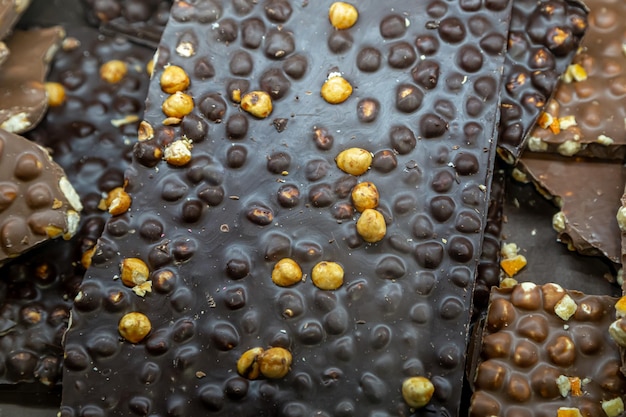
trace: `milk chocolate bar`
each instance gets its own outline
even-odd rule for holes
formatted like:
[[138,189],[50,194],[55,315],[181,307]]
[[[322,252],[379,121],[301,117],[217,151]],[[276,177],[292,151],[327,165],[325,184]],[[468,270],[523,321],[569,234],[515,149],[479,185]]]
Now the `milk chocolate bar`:
[[623,69],[626,68],[626,57],[623,50],[626,23],[622,17],[626,12],[626,4],[620,1],[606,0],[591,0],[585,3],[590,7],[589,28],[581,44],[580,49],[558,87],[554,99],[550,101],[536,128],[531,132],[528,145],[530,150],[538,152],[551,152],[569,156],[575,155],[624,160],[626,137],[624,131],[626,112],[623,97],[626,91],[626,80]]
[[526,153],[518,165],[529,177],[546,197],[551,198],[561,210],[553,217],[553,227],[558,233],[558,239],[567,245],[570,249],[586,255],[604,256],[617,265],[621,263],[621,247],[620,232],[615,215],[620,205],[620,201],[626,181],[626,169],[620,161],[605,161],[579,157],[575,158],[558,157],[554,155],[545,155]]
[[62,415],[283,415],[457,415],[474,276],[480,251],[495,149],[498,96],[510,3],[506,2],[370,2],[352,7],[327,1],[296,3],[277,0],[269,2],[175,3],[160,46],[133,162],[126,174],[131,209],[108,221],[72,309],[72,324],[66,335]]
[[626,377],[619,371],[620,359],[616,344],[610,338],[608,328],[614,316],[616,299],[608,296],[587,295],[576,291],[566,290],[556,284],[537,285],[527,282],[505,289],[494,289],[490,299],[490,305],[482,337],[482,360],[477,369],[474,394],[470,406],[470,417],[499,416],[533,416],[537,417],[572,416],[608,416],[615,417],[624,415],[624,401],[626,397]]
[[16,31],[6,43],[11,53],[0,71],[0,128],[13,133],[22,133],[34,127],[42,118],[47,108],[47,97],[44,83],[50,62],[57,50],[65,34],[63,28],[57,26],[45,29],[34,29],[26,31]]
[[581,2],[565,0],[553,1],[515,0],[513,4],[505,67],[498,141],[498,154],[510,164],[514,164],[519,158],[525,146],[527,135],[554,92],[559,78],[571,63],[587,27],[587,9]]
[[32,0],[0,0],[0,40],[2,40],[8,36],[19,19],[19,17],[23,14],[30,4]]
[[8,48],[4,42],[0,41],[0,67],[1,67],[8,57],[10,52],[8,49]]

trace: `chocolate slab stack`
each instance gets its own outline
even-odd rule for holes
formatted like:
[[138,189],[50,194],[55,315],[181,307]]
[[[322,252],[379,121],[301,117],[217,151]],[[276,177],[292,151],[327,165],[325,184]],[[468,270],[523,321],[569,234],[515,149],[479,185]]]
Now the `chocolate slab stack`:
[[22,14],[30,4],[30,0],[1,0],[0,3],[0,68],[9,56],[10,51],[4,40],[12,31],[14,26]]
[[[79,415],[312,415],[410,414],[400,389],[407,377],[426,376],[434,386],[433,399],[415,415],[456,415],[463,370],[469,307],[487,202],[484,190],[490,181],[500,78],[509,12],[507,2],[468,3],[412,2],[359,6],[359,19],[352,29],[334,29],[327,18],[331,2],[293,3],[273,1],[262,4],[242,2],[175,3],[160,47],[144,122],[127,177],[131,210],[109,221],[74,305],[72,325],[67,334],[62,416]],[[354,185],[369,181],[378,188],[380,204],[367,214],[386,221],[386,234],[378,243],[368,243],[356,232],[357,213],[349,197]],[[238,359],[252,348],[289,350],[293,359],[286,375],[277,379],[237,375]],[[374,154],[371,169],[361,176],[346,174],[334,162],[340,152],[357,146]],[[318,289],[309,278],[313,267],[322,261],[339,263],[345,271],[344,283],[336,290]],[[142,341],[129,336],[120,343],[119,319],[132,312],[142,313],[153,323],[151,333]],[[290,287],[279,287],[271,281],[274,266],[285,257],[300,265],[306,278]],[[340,77],[353,86],[352,96],[339,105],[328,104],[319,94],[324,83]],[[192,81],[182,92],[164,93],[159,83],[167,65],[181,67]],[[145,263],[153,290],[140,295],[121,281],[121,264],[140,275]],[[185,115],[164,114],[161,107],[166,99],[188,93],[194,99],[193,111]],[[253,107],[268,94],[274,106],[269,117],[259,120],[243,112],[249,98]]]

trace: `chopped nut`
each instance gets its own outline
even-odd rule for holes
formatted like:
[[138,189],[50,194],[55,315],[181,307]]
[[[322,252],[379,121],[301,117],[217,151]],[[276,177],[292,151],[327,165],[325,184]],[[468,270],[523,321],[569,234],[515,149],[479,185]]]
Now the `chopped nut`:
[[561,375],[556,379],[556,383],[559,390],[560,395],[564,398],[566,398],[569,394],[571,390],[571,384],[570,380],[567,376],[563,375]]
[[616,313],[616,317],[618,318],[625,317],[626,315],[626,296],[622,296],[616,303],[615,305]]
[[560,407],[557,411],[557,417],[583,417],[583,416],[578,408],[564,407]]
[[187,89],[190,83],[189,77],[183,68],[175,65],[170,65],[166,67],[161,75],[160,82],[161,87],[162,91],[170,94]]
[[576,312],[578,306],[572,298],[567,293],[561,298],[562,299],[555,304],[554,310],[555,314],[563,320],[566,321]]
[[[273,110],[272,101],[270,95],[264,91],[253,91],[245,94],[241,99],[240,105],[243,110],[259,118],[265,118],[269,116]],[[237,97],[233,97],[234,100]]]
[[151,330],[151,323],[147,316],[138,312],[131,312],[122,317],[118,325],[118,331],[123,338],[132,343],[138,343],[146,337]]
[[192,146],[189,140],[185,139],[180,139],[173,142],[165,148],[164,153],[164,159],[170,164],[176,166],[184,166],[190,161],[192,156],[191,151]]
[[288,350],[280,347],[274,347],[265,351],[261,354],[259,359],[260,363],[260,373],[267,378],[276,379],[283,378],[289,371],[292,361],[292,355]]
[[578,81],[576,82],[587,80],[587,73],[583,66],[579,64],[575,63],[569,65],[566,71],[566,77],[568,81],[565,82]]
[[145,262],[138,258],[125,258],[120,265],[122,282],[129,287],[133,287],[145,283],[149,278],[149,269]]
[[193,43],[188,41],[181,41],[177,46],[175,50],[179,56],[188,58],[194,55],[195,55],[195,49]]
[[357,211],[361,212],[367,209],[373,209],[378,207],[379,201],[379,195],[378,191],[376,187],[373,183],[369,182],[364,182],[356,185],[353,189],[351,195],[353,204]]
[[146,67],[146,71],[149,76],[152,77],[154,70],[155,60],[153,59],[151,59],[147,62]]
[[61,83],[55,82],[45,82],[45,88],[47,96],[47,102],[50,107],[56,107],[62,105],[65,101],[65,89]]
[[577,126],[577,122],[574,115],[569,115],[562,117],[558,118],[558,122],[560,130],[565,130],[573,126]]
[[338,288],[343,284],[344,276],[344,270],[339,263],[322,261],[315,265],[312,270],[311,277],[313,284],[317,287],[323,290],[334,290]]
[[348,148],[338,154],[335,160],[339,169],[349,174],[357,176],[364,174],[370,168],[373,158],[372,154],[367,150],[360,148]]
[[597,137],[596,142],[603,145],[608,146],[613,145],[615,141],[614,140],[614,139],[608,136],[602,134]]
[[123,79],[127,72],[127,67],[126,63],[120,60],[111,60],[104,63],[100,68],[100,77],[107,82],[114,84],[119,82]]
[[352,87],[349,82],[342,77],[339,73],[331,73],[321,88],[321,95],[329,104],[339,104],[347,100],[352,93]]
[[528,142],[527,143],[528,149],[534,152],[543,152],[547,151],[549,145],[538,137],[534,136],[529,136]]
[[357,221],[356,227],[358,233],[366,242],[373,243],[377,242],[383,239],[386,233],[386,224],[383,215],[375,209],[365,209]]
[[622,317],[612,323],[609,328],[609,333],[613,340],[622,347],[626,347],[626,318]]
[[517,168],[513,168],[511,174],[513,178],[514,179],[519,182],[522,183],[526,184],[530,181],[528,178],[527,174]]
[[113,119],[111,120],[111,124],[116,127],[119,127],[124,125],[133,123],[139,120],[139,116],[135,115],[127,115],[122,118],[118,119]]
[[557,148],[557,152],[562,155],[565,156],[572,156],[581,150],[582,147],[580,142],[573,140],[568,140],[560,144]]
[[358,19],[358,10],[352,5],[348,3],[344,2],[335,2],[330,6],[329,11],[329,19],[332,26],[336,28],[341,30],[350,28],[355,24]]
[[248,379],[253,380],[258,378],[260,374],[260,358],[264,351],[264,348],[257,347],[248,350],[242,354],[237,363],[237,372],[242,376]]
[[515,275],[527,265],[527,261],[524,255],[517,255],[513,257],[501,260],[500,265],[502,269],[509,277],[513,277]]
[[108,193],[107,198],[103,201],[106,208],[111,215],[116,216],[126,212],[130,207],[132,201],[130,195],[124,191],[123,187],[117,187]]
[[162,121],[162,124],[167,126],[176,125],[180,124],[182,121],[182,119],[175,117],[168,117]]
[[626,207],[622,206],[618,210],[616,217],[618,224],[619,227],[621,232],[626,233]]
[[84,252],[83,253],[81,257],[81,265],[86,269],[88,269],[91,265],[92,258],[96,250],[96,246],[91,247],[93,248],[88,249]]
[[132,291],[137,295],[141,297],[144,297],[146,293],[151,292],[152,292],[152,283],[151,281],[147,281],[143,283],[138,285],[137,285],[132,288]]
[[601,406],[607,417],[616,417],[622,414],[625,410],[624,403],[621,397],[617,397],[613,399],[601,402]]
[[518,253],[519,249],[516,243],[510,242],[512,243],[506,243],[502,245],[501,251],[501,255],[506,259],[511,258],[517,255],[518,255]]
[[406,403],[413,408],[421,408],[428,404],[431,399],[434,392],[434,386],[428,378],[421,376],[411,377],[404,380],[402,386],[402,395]]
[[302,280],[302,271],[299,265],[293,260],[289,258],[283,258],[277,262],[273,269],[272,274],[272,280],[275,284],[283,287],[286,286],[290,286]]
[[502,288],[512,288],[518,284],[518,282],[517,280],[513,278],[508,277],[503,279],[502,279],[499,284],[499,287]]
[[166,116],[171,117],[182,118],[193,110],[194,104],[192,97],[184,93],[178,91],[168,97],[164,102],[162,106],[162,111]]
[[138,139],[139,141],[143,141],[151,139],[154,137],[154,130],[152,126],[148,122],[144,120],[144,121],[140,122],[138,130]]
[[564,232],[566,227],[566,219],[564,214],[562,211],[558,211],[560,212],[555,213],[552,220],[552,225],[554,230],[560,233]]

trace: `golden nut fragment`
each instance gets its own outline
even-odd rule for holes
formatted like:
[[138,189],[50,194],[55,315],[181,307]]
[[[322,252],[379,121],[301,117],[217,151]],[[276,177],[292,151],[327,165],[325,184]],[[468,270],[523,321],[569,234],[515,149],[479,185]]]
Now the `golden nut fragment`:
[[410,407],[417,408],[421,408],[428,404],[434,392],[434,386],[428,378],[420,376],[412,377],[405,379],[402,385],[402,395],[405,401]]
[[119,82],[123,79],[127,72],[127,67],[126,63],[120,60],[110,60],[101,65],[100,70],[100,77],[107,82],[114,84]]
[[105,200],[105,204],[106,208],[111,215],[116,216],[126,212],[130,207],[132,200],[129,194],[124,191],[123,187],[116,187],[107,194],[107,198]]
[[192,157],[191,150],[192,146],[189,140],[184,139],[180,139],[173,142],[165,148],[164,153],[164,159],[170,164],[176,166],[184,166],[190,161]]
[[144,283],[148,280],[150,272],[148,267],[145,262],[138,258],[125,258],[120,265],[122,282],[129,287],[133,287]]
[[374,243],[383,239],[386,233],[386,224],[383,215],[375,209],[365,209],[357,221],[356,227],[358,234],[367,242]]
[[160,79],[160,84],[162,91],[167,92],[165,93],[173,94],[178,91],[182,91],[188,88],[190,81],[189,77],[183,68],[175,65],[170,65],[165,68]]
[[260,372],[265,378],[276,379],[283,378],[289,371],[292,361],[292,355],[288,350],[280,347],[273,347],[263,352],[260,356]]
[[340,104],[347,100],[352,93],[352,87],[350,83],[340,75],[336,73],[332,73],[324,83],[321,88],[321,95],[324,99],[326,101],[331,104]]
[[622,317],[612,323],[609,328],[609,333],[614,341],[622,347],[626,347],[626,318]]
[[348,148],[338,154],[335,160],[339,169],[351,175],[359,176],[365,173],[370,168],[373,158],[372,154],[367,150],[360,148]]
[[148,61],[146,65],[146,71],[149,76],[152,77],[153,72],[155,63],[154,64],[154,59],[152,59]]
[[91,266],[92,258],[96,250],[96,246],[93,246],[93,247],[84,251],[81,257],[81,265],[86,269],[87,269]]
[[303,276],[301,268],[295,261],[289,258],[283,258],[277,262],[273,269],[272,274],[272,281],[277,285],[284,287],[293,285],[298,282],[302,280],[302,276]]
[[341,265],[335,262],[329,262],[323,261],[315,265],[312,270],[311,278],[314,285],[323,290],[334,290],[339,288],[343,284],[344,278],[344,271]]
[[65,102],[65,89],[61,83],[55,82],[45,82],[45,88],[47,96],[47,102],[50,107],[57,107],[61,105]]
[[353,204],[357,211],[362,212],[366,209],[373,209],[378,207],[379,201],[379,194],[377,188],[373,183],[369,182],[364,182],[362,183],[358,183],[353,189],[351,195]]
[[242,354],[237,363],[237,372],[242,376],[249,379],[253,380],[258,378],[260,374],[260,358],[264,351],[264,348],[257,347],[248,350]]
[[146,337],[151,330],[151,323],[147,316],[138,312],[132,312],[123,316],[119,322],[118,327],[118,331],[123,338],[132,343],[138,343]]
[[[264,91],[253,91],[247,93],[241,97],[240,105],[243,110],[256,117],[261,118],[266,118],[271,114],[273,107],[270,95]],[[232,98],[236,101],[236,97]]]
[[150,123],[148,123],[148,122],[144,120],[140,122],[138,129],[138,139],[139,141],[143,141],[151,139],[154,137],[154,130]]
[[335,2],[330,6],[329,11],[329,19],[332,26],[336,28],[341,30],[350,28],[355,24],[358,19],[358,10],[352,5],[348,3],[344,2]]
[[169,117],[182,118],[193,110],[194,104],[192,97],[189,95],[178,91],[168,97],[164,102],[162,106],[162,110],[165,115]]
[[607,417],[616,417],[623,414],[625,410],[624,402],[623,402],[622,398],[618,396],[613,399],[601,402],[601,406]]

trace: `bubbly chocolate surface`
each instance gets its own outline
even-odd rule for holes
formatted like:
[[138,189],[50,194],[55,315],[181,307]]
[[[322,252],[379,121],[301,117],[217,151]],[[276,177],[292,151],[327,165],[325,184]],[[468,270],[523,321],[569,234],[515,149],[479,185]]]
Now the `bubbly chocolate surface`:
[[[126,175],[132,202],[130,210],[108,222],[74,305],[72,325],[67,334],[62,415],[204,414],[227,415],[410,415],[457,415],[473,281],[480,250],[493,159],[498,97],[510,4],[506,2],[413,3],[359,5],[359,20],[351,29],[335,30],[328,21],[329,2],[293,3],[275,0],[260,4],[247,1],[175,3],[160,48],[133,162]],[[254,347],[287,349],[294,358],[285,377],[249,379],[237,373],[237,362],[245,352]],[[350,196],[355,185],[369,181],[379,189],[379,205],[368,214],[381,213],[387,232],[379,243],[367,243],[355,230],[359,215]],[[164,101],[176,96],[173,109],[182,111],[189,102],[179,93],[165,93],[159,83],[168,66],[180,66],[191,80],[183,91],[193,98],[193,110],[185,115],[161,111]],[[427,376],[435,387],[433,398],[425,407],[412,411],[402,398],[401,383],[410,376]],[[117,325],[125,314],[140,311],[153,323],[148,337],[137,343],[121,340]],[[372,167],[360,176],[344,173],[334,160],[340,152],[357,146],[373,154]],[[322,261],[339,263],[345,271],[344,283],[336,290],[320,290],[312,283],[312,268]],[[140,296],[120,281],[121,264],[134,265],[147,265],[152,291]],[[300,264],[305,279],[287,288],[272,283],[272,270],[283,257]],[[352,85],[352,95],[336,106],[320,98],[320,89],[329,78],[340,76]],[[258,119],[242,110],[248,105],[257,110],[266,92],[274,105],[268,118]],[[480,20],[479,30],[469,26]]]

